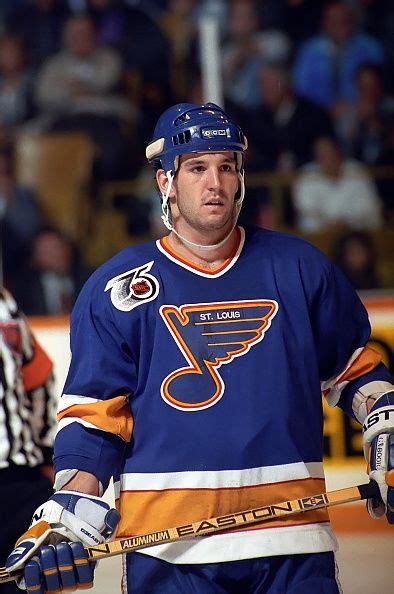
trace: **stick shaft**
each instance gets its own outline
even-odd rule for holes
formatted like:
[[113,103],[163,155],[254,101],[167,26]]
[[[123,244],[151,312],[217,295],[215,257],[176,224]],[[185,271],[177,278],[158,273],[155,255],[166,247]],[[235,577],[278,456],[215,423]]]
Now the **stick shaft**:
[[218,516],[188,524],[136,536],[119,539],[92,547],[86,547],[90,559],[97,560],[106,557],[135,551],[159,544],[164,544],[229,530],[286,517],[297,513],[301,513],[368,498],[379,495],[379,489],[374,480],[364,485],[354,486],[312,496],[278,503],[225,515]]
[[[213,517],[195,522],[141,535],[123,538],[91,547],[85,547],[90,560],[94,561],[119,554],[132,552],[155,545],[176,542],[180,540],[221,532],[277,519],[282,519],[291,515],[310,511],[379,496],[379,487],[375,481],[370,481],[369,483],[345,488],[312,496],[276,503],[271,505],[254,508],[225,515]],[[4,568],[0,568],[0,584],[15,579],[18,574],[10,575]]]

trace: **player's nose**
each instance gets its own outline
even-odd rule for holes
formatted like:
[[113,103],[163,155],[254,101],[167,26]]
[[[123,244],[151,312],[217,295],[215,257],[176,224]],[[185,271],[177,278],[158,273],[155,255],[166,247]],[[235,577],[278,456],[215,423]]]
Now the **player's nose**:
[[219,187],[221,182],[220,181],[220,171],[218,167],[215,166],[211,166],[207,171],[208,180],[208,184],[210,189],[215,189]]

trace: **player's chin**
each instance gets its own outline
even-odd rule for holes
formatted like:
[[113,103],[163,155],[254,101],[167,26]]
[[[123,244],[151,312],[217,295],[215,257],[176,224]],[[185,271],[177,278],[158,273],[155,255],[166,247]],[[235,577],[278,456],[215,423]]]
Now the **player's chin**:
[[212,232],[221,232],[225,234],[229,232],[233,226],[233,218],[228,216],[225,218],[216,218],[212,217],[208,220],[206,219],[204,223],[201,227]]
[[202,216],[208,220],[212,220],[223,221],[224,223],[230,219],[233,215],[233,208],[226,204],[220,204],[216,205],[209,205],[203,207]]
[[219,229],[225,227],[230,222],[232,218],[230,214],[228,213],[212,213],[204,218],[206,225],[210,226],[210,227]]

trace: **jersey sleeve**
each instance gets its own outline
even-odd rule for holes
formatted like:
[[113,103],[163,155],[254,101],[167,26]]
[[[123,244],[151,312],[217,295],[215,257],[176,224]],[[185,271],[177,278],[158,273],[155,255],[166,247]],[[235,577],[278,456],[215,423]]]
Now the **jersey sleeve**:
[[126,443],[130,440],[133,424],[129,403],[129,398],[135,388],[136,380],[136,366],[129,348],[123,337],[120,327],[109,306],[107,296],[101,286],[88,282],[79,297],[71,317],[70,340],[72,357],[59,407],[58,416],[59,427],[55,443],[55,472],[68,469],[84,470],[94,474],[105,487],[116,470]]
[[[321,387],[329,405],[333,406],[344,403],[344,398],[351,403],[356,392],[360,387],[373,381],[388,381],[390,376],[387,369],[382,363],[382,356],[367,345],[371,330],[367,312],[358,295],[339,269],[328,261],[324,266],[324,274],[320,276],[319,286],[313,297],[311,304],[311,319],[316,346],[321,383]],[[343,407],[348,413],[348,406]]]

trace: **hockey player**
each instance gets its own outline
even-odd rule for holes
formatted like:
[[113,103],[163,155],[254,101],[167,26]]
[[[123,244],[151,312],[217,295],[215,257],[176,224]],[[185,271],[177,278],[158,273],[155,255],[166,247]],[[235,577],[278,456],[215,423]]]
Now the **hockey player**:
[[[23,567],[27,590],[38,594],[88,585],[94,577],[81,543],[92,545],[103,540],[116,530],[120,538],[324,491],[322,456],[322,390],[331,406],[338,405],[364,425],[364,443],[372,477],[379,482],[382,499],[368,503],[371,513],[394,521],[394,387],[378,353],[366,346],[370,333],[367,314],[356,294],[338,270],[312,245],[294,236],[265,230],[245,230],[236,224],[244,196],[244,153],[248,144],[242,131],[217,105],[178,104],[161,115],[146,154],[154,168],[168,235],[157,241],[124,250],[97,270],[83,288],[71,318],[72,359],[60,406],[58,431],[55,444],[56,493],[35,512],[32,527],[19,539],[6,564],[9,572]],[[334,556],[336,545],[326,510],[318,510],[242,530],[154,546],[125,557],[123,584],[126,591],[154,594],[241,592],[246,593],[339,593]],[[113,476],[120,519],[100,498]]]

